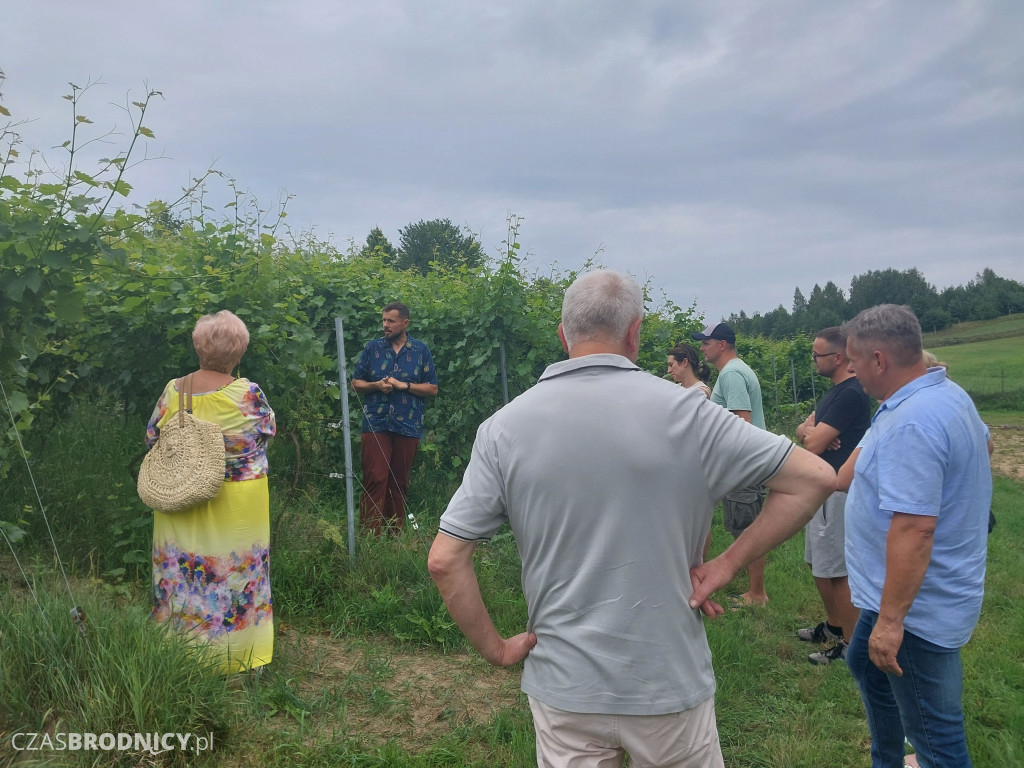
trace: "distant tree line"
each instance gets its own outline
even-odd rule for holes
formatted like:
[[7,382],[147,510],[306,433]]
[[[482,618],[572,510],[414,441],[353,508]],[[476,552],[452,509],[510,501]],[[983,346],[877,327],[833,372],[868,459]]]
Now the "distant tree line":
[[364,257],[379,257],[386,266],[400,270],[414,270],[425,276],[436,265],[449,269],[480,266],[484,260],[481,246],[472,233],[463,231],[448,219],[434,219],[429,221],[421,220],[399,229],[400,241],[397,247],[392,245],[379,227],[374,227],[369,234],[359,254]]
[[904,304],[910,306],[920,320],[924,331],[928,332],[941,330],[955,323],[991,319],[1003,315],[1024,312],[1024,284],[997,276],[993,270],[987,268],[964,286],[949,287],[940,292],[928,282],[917,268],[902,271],[894,269],[870,271],[853,278],[847,295],[830,280],[823,288],[816,283],[806,298],[799,286],[795,290],[791,312],[781,305],[765,314],[755,313],[751,316],[742,311],[729,317],[728,321],[739,333],[760,335],[772,339],[782,339],[840,324],[856,315],[862,309],[884,303]]

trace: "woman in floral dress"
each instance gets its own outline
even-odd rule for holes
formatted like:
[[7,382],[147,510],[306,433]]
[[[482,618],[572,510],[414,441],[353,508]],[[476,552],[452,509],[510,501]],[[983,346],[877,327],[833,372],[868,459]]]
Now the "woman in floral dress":
[[[269,508],[267,446],[275,431],[275,416],[258,384],[232,375],[247,347],[250,336],[243,322],[227,309],[199,319],[192,334],[199,360],[199,369],[192,374],[193,416],[221,426],[226,450],[225,481],[214,499],[170,515],[155,510],[152,560],[153,618],[170,622],[176,630],[194,633],[209,643],[220,671],[228,673],[256,668],[271,662],[274,636],[269,570]],[[145,443],[151,448],[157,441],[161,428],[178,413],[178,390],[184,379],[168,381],[149,421]]]

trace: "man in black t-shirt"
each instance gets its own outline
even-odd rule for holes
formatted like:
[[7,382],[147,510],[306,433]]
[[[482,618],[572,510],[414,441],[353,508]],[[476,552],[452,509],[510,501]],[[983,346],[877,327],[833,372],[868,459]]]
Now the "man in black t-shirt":
[[[822,399],[818,407],[796,430],[796,438],[808,450],[818,455],[837,471],[857,446],[870,424],[870,400],[855,376],[849,372],[845,349],[846,339],[837,326],[821,330],[814,339],[812,356],[818,374],[829,378],[833,385]],[[810,564],[815,583],[824,604],[826,619],[816,626],[798,630],[797,635],[801,640],[831,645],[820,652],[810,654],[809,661],[815,664],[827,664],[838,659],[845,659],[845,651],[860,613],[851,601],[845,558],[844,513],[847,493],[838,491],[828,498],[806,527],[805,560]]]

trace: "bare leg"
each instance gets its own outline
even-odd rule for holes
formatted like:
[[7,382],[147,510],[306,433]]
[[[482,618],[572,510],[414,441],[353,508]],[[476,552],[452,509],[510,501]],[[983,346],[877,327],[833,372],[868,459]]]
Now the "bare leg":
[[740,600],[744,603],[754,605],[765,605],[769,599],[766,593],[764,577],[765,573],[766,557],[761,557],[756,560],[751,562],[748,567],[749,587],[748,591],[740,596]]
[[849,641],[859,617],[859,610],[852,603],[849,587],[848,577],[814,577],[815,583],[823,602],[825,609],[827,622],[833,626],[842,627],[844,640]]

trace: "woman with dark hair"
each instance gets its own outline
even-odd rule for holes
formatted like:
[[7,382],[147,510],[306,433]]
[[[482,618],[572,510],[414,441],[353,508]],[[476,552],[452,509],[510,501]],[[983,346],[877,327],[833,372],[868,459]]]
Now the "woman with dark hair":
[[[245,378],[233,377],[249,341],[249,333],[243,321],[227,309],[199,319],[192,334],[200,368],[191,374],[192,412],[196,418],[217,424],[223,433],[226,458],[223,482],[215,498],[173,514],[155,511],[152,562],[153,618],[169,622],[177,630],[196,634],[213,649],[212,659],[224,673],[253,669],[271,662],[274,635],[269,573],[269,510],[267,446],[275,431],[275,416],[259,386]],[[178,414],[179,388],[187,386],[185,377],[168,381],[147,425],[146,445],[153,448],[163,426]]]
[[709,399],[712,391],[706,383],[711,373],[707,363],[701,359],[694,347],[685,343],[680,343],[671,349],[667,358],[667,372],[675,382],[686,388],[697,386]]

